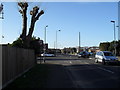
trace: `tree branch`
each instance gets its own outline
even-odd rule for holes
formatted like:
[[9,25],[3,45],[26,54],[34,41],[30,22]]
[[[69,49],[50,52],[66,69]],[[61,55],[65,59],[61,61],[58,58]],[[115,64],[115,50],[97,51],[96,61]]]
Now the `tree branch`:
[[43,12],[45,11],[41,10],[36,17],[35,20],[38,20],[41,15],[45,13]]

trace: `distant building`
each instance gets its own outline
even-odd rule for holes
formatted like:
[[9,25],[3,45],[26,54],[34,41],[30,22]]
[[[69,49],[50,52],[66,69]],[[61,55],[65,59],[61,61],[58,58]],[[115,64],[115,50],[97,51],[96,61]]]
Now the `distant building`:
[[93,52],[94,53],[100,51],[99,47],[93,46],[94,47],[89,47],[88,50],[88,52]]
[[66,48],[62,49],[62,53],[67,54],[71,54],[69,53],[73,54],[77,52],[77,49],[74,47],[68,47],[70,48]]
[[[97,52],[100,51],[99,47],[95,46],[90,47],[86,46],[84,47],[80,47],[80,52],[83,51],[93,52]],[[77,54],[79,51],[78,50],[79,48],[77,46]]]
[[84,47],[80,47],[80,51],[78,46],[76,49],[77,49],[77,53],[81,52],[82,51],[88,51],[88,48],[90,48],[86,46]]
[[56,53],[56,49],[48,48],[47,53],[51,54],[55,54]]

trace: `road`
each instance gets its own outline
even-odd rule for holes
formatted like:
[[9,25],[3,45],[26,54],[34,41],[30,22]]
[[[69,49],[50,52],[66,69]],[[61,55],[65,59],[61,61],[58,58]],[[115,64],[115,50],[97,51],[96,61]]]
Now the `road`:
[[[63,68],[61,69],[56,69],[56,72],[51,75],[54,75],[55,73],[59,73],[57,76],[59,76],[60,73],[58,71],[59,70],[61,70],[61,73],[63,69],[64,70],[65,76],[65,77],[61,75],[61,83],[58,83],[59,84],[64,84],[62,85],[58,85],[58,86],[56,85],[52,86],[52,84],[48,83],[51,84],[47,87],[51,88],[50,87],[54,88],[55,87],[60,88],[64,87],[69,88],[120,88],[120,66],[118,65],[103,65],[100,63],[96,63],[94,62],[94,58],[79,58],[75,56],[64,55],[64,56],[62,55],[58,55],[60,56],[54,57],[46,58],[46,64],[59,65]],[[58,80],[57,82],[59,82],[60,79],[58,79],[58,77],[57,78],[55,74],[56,79]],[[55,71],[55,69],[52,70]],[[62,83],[63,82],[65,83]]]

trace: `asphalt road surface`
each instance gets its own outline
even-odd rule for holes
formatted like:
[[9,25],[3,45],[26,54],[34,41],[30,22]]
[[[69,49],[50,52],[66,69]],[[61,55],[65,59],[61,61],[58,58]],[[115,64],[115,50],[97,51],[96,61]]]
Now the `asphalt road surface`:
[[[55,65],[57,66],[53,68],[50,68],[51,72],[52,70],[53,72],[50,77],[52,78],[50,79],[54,81],[52,82],[48,82],[48,83],[47,87],[50,88],[120,88],[120,65],[103,65],[100,63],[96,63],[94,62],[94,58],[79,58],[75,56],[64,55],[60,55],[56,57],[47,57],[45,58],[46,62],[44,63],[49,64],[54,66]],[[59,82],[60,80],[60,83],[56,83]],[[52,77],[53,75],[53,79]]]

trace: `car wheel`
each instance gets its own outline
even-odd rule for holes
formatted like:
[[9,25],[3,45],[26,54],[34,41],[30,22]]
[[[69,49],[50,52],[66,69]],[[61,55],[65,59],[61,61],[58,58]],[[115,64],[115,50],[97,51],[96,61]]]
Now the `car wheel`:
[[98,63],[98,59],[95,59],[95,63]]
[[102,61],[103,66],[104,65],[106,64],[104,58]]

